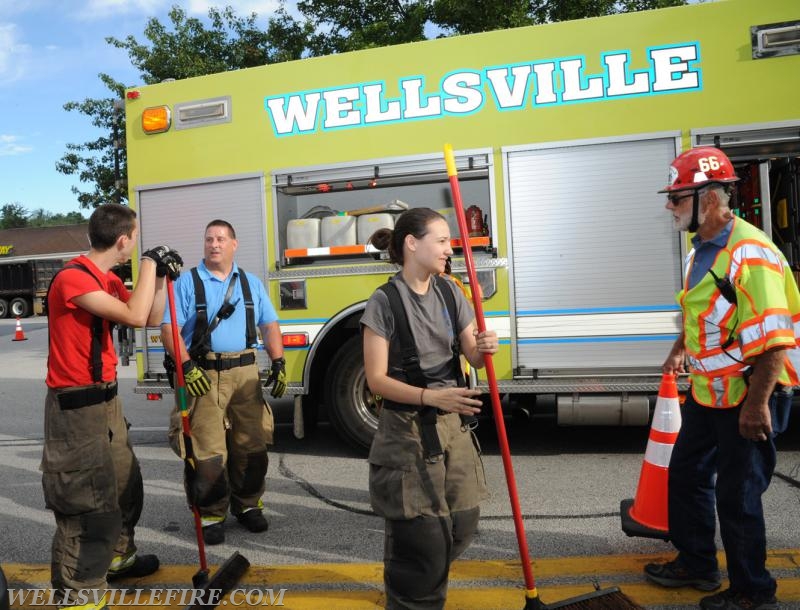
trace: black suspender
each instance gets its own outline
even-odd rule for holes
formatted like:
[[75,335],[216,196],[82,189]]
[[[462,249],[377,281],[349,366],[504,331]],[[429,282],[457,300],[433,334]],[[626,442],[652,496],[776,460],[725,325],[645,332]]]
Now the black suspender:
[[[422,369],[408,318],[397,287],[392,281],[378,287],[387,295],[401,349],[401,365],[405,378],[400,380],[417,387],[427,388],[427,379]],[[453,336],[451,344],[451,369],[459,387],[466,385],[460,362],[460,344],[458,336],[457,311],[454,294],[446,279],[433,275],[433,281],[443,296],[450,319]],[[419,409],[421,438],[426,460],[437,460],[443,453],[436,428],[437,410],[432,407],[423,407]],[[383,399],[387,407],[402,410],[417,410],[416,408],[404,409],[402,405]],[[462,417],[462,425],[472,426],[474,417],[470,416],[469,421]]]
[[225,315],[224,311],[226,306],[230,307],[230,299],[238,277],[241,284],[246,316],[246,344],[248,348],[256,344],[257,340],[255,318],[254,302],[245,271],[240,266],[231,279],[222,305],[209,324],[206,299],[204,287],[197,268],[195,267],[190,270],[194,286],[195,299],[196,321],[191,340],[190,357],[196,360],[203,358],[211,349],[210,335],[222,319],[228,317],[233,310]]
[[[103,381],[102,376],[103,369],[102,356],[104,327],[104,319],[99,316],[93,315],[92,322],[90,354],[92,378],[95,383],[100,383]],[[67,264],[53,276],[47,290],[46,300],[49,300],[49,295],[54,281],[58,274],[67,269],[78,269],[92,276],[98,283],[101,289],[103,288],[101,281],[84,265],[78,262],[72,262]],[[50,325],[48,322],[48,345],[50,340]],[[109,331],[113,334],[113,324],[109,322]],[[49,323],[51,309],[48,307],[48,321]]]

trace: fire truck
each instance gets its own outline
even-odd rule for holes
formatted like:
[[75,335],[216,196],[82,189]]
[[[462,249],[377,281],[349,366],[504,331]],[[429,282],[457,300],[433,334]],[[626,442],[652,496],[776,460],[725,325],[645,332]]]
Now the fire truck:
[[[680,287],[688,237],[675,231],[662,194],[669,162],[684,149],[702,145],[720,146],[732,158],[742,179],[734,212],[761,227],[780,246],[795,269],[800,269],[798,174],[800,166],[800,20],[796,0],[731,0],[440,39],[307,59],[127,89],[125,99],[130,200],[140,216],[142,247],[164,242],[180,250],[188,268],[201,261],[204,227],[218,217],[233,223],[239,242],[237,263],[263,278],[280,318],[298,436],[322,407],[337,431],[354,445],[368,446],[377,423],[375,402],[365,382],[359,320],[369,295],[398,270],[367,242],[374,229],[390,226],[406,207],[426,206],[439,210],[452,224],[454,273],[466,279],[462,249],[472,248],[488,327],[497,331],[501,345],[494,361],[501,395],[535,415],[552,416],[562,425],[647,425],[663,362],[680,329],[675,293]],[[167,394],[158,328],[137,331],[138,393]],[[458,235],[443,154],[444,144],[453,145],[470,235]]]

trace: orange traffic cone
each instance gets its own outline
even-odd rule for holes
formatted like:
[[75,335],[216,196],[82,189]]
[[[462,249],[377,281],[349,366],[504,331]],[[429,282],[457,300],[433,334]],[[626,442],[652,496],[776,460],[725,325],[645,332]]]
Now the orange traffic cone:
[[27,336],[25,338],[21,323],[19,316],[16,319],[16,324],[15,335],[12,341],[22,341],[27,340]]
[[623,531],[629,536],[639,536],[669,540],[668,513],[668,469],[672,450],[681,426],[681,416],[675,375],[663,374],[651,427],[651,430],[641,471],[635,500],[622,500],[620,507]]

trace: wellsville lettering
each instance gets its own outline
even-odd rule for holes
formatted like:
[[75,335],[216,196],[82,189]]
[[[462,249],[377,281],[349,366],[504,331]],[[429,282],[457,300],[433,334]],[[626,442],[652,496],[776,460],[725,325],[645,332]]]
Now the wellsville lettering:
[[438,90],[427,90],[424,75],[399,79],[399,97],[388,97],[386,83],[382,81],[348,85],[336,88],[295,92],[265,98],[265,107],[276,136],[304,135],[334,129],[365,127],[414,120],[471,115],[491,105],[498,111],[511,111],[564,104],[592,102],[630,97],[702,90],[699,42],[647,48],[648,69],[632,70],[629,50],[601,54],[602,73],[586,74],[584,57],[571,57],[489,67],[478,70],[464,69],[450,72],[441,79]]

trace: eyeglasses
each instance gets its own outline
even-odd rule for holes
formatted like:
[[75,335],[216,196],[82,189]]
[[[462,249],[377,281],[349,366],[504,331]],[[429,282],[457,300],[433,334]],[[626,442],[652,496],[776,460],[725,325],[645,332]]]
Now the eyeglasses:
[[679,206],[681,201],[685,199],[693,196],[693,192],[682,192],[684,193],[671,194],[667,196],[668,201],[675,207]]

